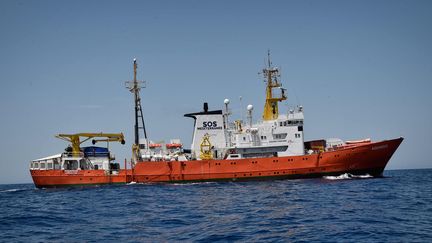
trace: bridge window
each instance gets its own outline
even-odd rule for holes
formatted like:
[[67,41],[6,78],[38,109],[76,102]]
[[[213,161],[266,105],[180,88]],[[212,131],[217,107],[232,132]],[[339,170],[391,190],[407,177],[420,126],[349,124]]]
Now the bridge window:
[[74,170],[78,169],[78,161],[74,160],[66,160],[65,163],[65,170]]
[[54,162],[54,169],[58,169],[56,170],[60,169],[60,165],[57,159],[55,159]]
[[274,139],[285,139],[287,135],[287,133],[284,133],[280,134],[274,134]]

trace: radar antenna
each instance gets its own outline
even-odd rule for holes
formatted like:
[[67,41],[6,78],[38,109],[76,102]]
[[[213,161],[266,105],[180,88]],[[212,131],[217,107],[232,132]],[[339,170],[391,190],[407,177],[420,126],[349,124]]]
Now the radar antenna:
[[[277,119],[279,114],[278,109],[278,102],[280,102],[287,99],[285,92],[285,90],[279,80],[280,78],[280,73],[278,67],[272,67],[272,63],[270,57],[270,50],[268,50],[268,67],[264,69],[262,73],[264,77],[266,84],[267,84],[266,89],[266,100],[263,113],[263,120],[266,121],[273,120]],[[275,88],[280,88],[280,95],[274,95],[273,90]]]

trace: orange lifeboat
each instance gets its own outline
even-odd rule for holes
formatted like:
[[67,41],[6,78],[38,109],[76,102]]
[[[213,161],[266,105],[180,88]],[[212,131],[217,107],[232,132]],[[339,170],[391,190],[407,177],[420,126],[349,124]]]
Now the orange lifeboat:
[[158,148],[162,147],[162,145],[158,143],[151,143],[153,144],[149,144],[149,148]]
[[167,149],[180,148],[182,147],[182,144],[178,143],[168,143],[170,144],[166,144],[166,147]]

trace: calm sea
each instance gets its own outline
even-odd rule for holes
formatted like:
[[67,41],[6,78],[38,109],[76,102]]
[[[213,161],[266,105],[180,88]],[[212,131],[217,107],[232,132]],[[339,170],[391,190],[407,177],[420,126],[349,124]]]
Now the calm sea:
[[32,184],[12,185],[0,185],[0,241],[9,242],[80,242],[84,241],[97,242],[101,241],[124,242],[167,242],[188,241],[209,242],[218,241],[263,242],[312,241],[347,242],[432,242],[432,169],[425,170],[408,170],[386,171],[385,178],[350,178],[346,175],[316,179],[225,183],[163,184],[144,184],[37,190]]

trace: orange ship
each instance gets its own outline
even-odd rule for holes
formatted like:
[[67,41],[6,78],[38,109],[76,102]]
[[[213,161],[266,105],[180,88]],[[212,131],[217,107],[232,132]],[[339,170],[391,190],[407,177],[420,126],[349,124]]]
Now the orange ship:
[[[279,114],[278,103],[286,100],[285,90],[279,80],[280,76],[278,68],[272,66],[269,57],[268,65],[263,71],[266,84],[266,100],[261,122],[253,123],[253,105],[247,105],[247,121],[237,120],[230,122],[229,99],[224,99],[225,109],[208,111],[208,104],[204,103],[203,111],[184,115],[194,119],[194,131],[191,149],[184,149],[180,140],[174,139],[167,143],[150,141],[147,137],[141,106],[140,91],[140,82],[136,80],[137,64],[134,59],[134,80],[127,82],[128,88],[134,95],[135,105],[135,139],[132,149],[132,158],[129,170],[125,159],[124,169],[120,169],[119,163],[114,163],[114,156],[105,148],[92,146],[81,147],[82,143],[93,138],[93,144],[104,141],[109,142],[124,142],[123,134],[86,133],[57,135],[73,144],[64,153],[32,161],[30,165],[30,172],[36,187],[52,187],[80,185],[127,183],[223,181],[308,178],[343,174],[381,176],[385,167],[404,138],[399,138],[376,142],[367,139],[354,141],[343,141],[339,139],[325,139],[305,142],[303,138],[303,107],[298,106],[284,114]],[[140,139],[141,129],[144,137]]]

